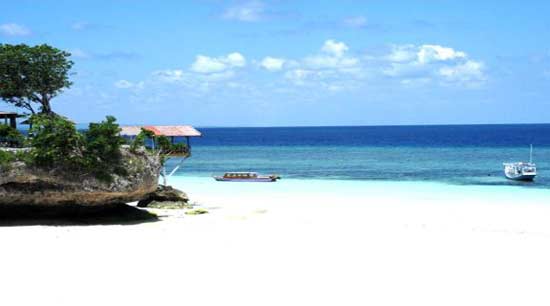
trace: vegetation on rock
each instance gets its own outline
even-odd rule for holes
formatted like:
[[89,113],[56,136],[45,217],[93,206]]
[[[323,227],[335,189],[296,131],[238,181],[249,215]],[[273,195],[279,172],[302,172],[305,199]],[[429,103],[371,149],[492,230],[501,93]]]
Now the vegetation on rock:
[[121,154],[120,147],[125,142],[123,138],[119,136],[120,128],[116,122],[116,118],[112,116],[107,116],[105,121],[98,123],[91,123],[88,130],[84,134],[84,153],[86,168],[91,170],[97,175],[109,179],[109,173],[114,173],[124,175],[125,169],[121,163]]
[[123,175],[125,171],[121,161],[121,153],[120,148],[124,141],[119,135],[120,129],[114,117],[108,115],[105,120],[99,123],[91,123],[87,131],[80,133],[72,122],[58,115],[37,114],[30,118],[33,125],[30,131],[30,143],[32,148],[30,152],[33,164],[40,167],[60,169],[94,174],[98,178],[109,181],[111,172]]
[[15,154],[13,154],[13,153],[0,150],[0,170],[5,170],[12,162],[16,161]]
[[30,119],[33,125],[29,132],[31,148],[30,154],[35,165],[43,167],[58,167],[70,169],[80,168],[84,165],[83,156],[83,148],[84,140],[82,135],[76,129],[74,123],[58,115],[53,115],[39,114],[31,117]]

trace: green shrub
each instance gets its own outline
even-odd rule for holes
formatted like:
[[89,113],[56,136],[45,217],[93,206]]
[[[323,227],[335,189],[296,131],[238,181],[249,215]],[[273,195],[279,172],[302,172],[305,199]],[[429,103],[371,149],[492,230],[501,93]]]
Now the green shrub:
[[83,137],[76,129],[74,123],[58,115],[50,115],[40,114],[31,116],[32,127],[29,132],[31,136],[30,141],[32,148],[31,155],[35,164],[39,166],[50,167],[57,166],[73,168],[83,166],[84,160],[82,155]]
[[154,139],[155,135],[152,131],[148,130],[142,128],[140,132],[133,141],[130,146],[130,150],[134,153],[137,149],[145,146],[145,141],[148,139]]
[[1,150],[0,151],[0,170],[5,170],[6,167],[12,162],[16,160],[15,155],[9,152],[8,152]]
[[121,129],[113,116],[107,116],[105,120],[99,123],[91,123],[88,130],[84,135],[84,156],[87,168],[93,172],[98,176],[103,178],[107,178],[111,172],[119,174],[124,174],[123,168],[121,164],[121,155],[120,146],[124,143],[124,139],[119,134]]
[[119,136],[120,128],[113,116],[107,116],[105,120],[99,123],[91,123],[88,130],[83,134],[78,132],[72,122],[58,115],[41,115],[31,117],[33,126],[30,131],[32,148],[31,153],[32,163],[39,167],[58,168],[83,173],[90,173],[100,180],[111,181],[113,173],[127,175],[123,165],[120,147],[124,142],[123,138]]
[[25,137],[17,130],[8,125],[0,124],[0,143],[5,143],[9,146],[14,147],[19,147],[23,145],[25,141]]
[[167,153],[171,151],[172,146],[171,142],[168,137],[162,135],[157,137],[156,136],[156,140],[157,150],[160,150],[161,153]]

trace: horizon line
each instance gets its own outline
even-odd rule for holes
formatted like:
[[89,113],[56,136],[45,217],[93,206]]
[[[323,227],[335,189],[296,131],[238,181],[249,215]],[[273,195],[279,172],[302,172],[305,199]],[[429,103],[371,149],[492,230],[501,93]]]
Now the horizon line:
[[[314,127],[312,128],[321,127],[335,127],[333,128],[342,127],[407,127],[430,126],[487,126],[520,125],[550,125],[550,121],[545,123],[461,123],[439,124],[441,123],[433,124],[385,124],[363,125],[284,125],[262,126],[243,126],[205,125],[200,125],[184,124],[187,125],[191,125],[196,128],[303,128]],[[120,126],[133,125],[177,125],[175,124],[122,124],[121,122]],[[86,123],[76,123],[79,124],[88,124]]]

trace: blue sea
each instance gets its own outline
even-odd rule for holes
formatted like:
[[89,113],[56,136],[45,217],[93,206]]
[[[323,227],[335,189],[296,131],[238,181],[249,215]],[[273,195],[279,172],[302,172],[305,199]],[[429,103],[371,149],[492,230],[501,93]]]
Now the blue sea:
[[[550,188],[550,124],[522,125],[373,126],[351,127],[277,127],[255,128],[199,128],[204,137],[191,139],[192,157],[184,161],[183,167],[174,175],[189,177],[204,177],[229,171],[255,171],[265,173],[277,173],[284,178],[299,179],[438,182],[460,185],[522,186],[528,188]],[[525,183],[506,180],[503,176],[503,162],[528,161],[530,143],[534,146],[533,160],[537,163],[539,175],[534,183]],[[170,170],[181,160],[174,158],[168,161],[166,170]]]

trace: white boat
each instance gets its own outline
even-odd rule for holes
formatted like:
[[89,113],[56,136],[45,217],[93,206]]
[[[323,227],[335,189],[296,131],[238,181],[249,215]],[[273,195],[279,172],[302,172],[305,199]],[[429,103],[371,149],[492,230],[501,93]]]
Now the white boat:
[[512,180],[525,181],[533,181],[537,174],[536,164],[532,163],[532,153],[533,149],[531,144],[530,157],[529,162],[524,162],[504,163],[504,173],[507,178]]
[[274,182],[281,178],[276,175],[260,175],[255,172],[228,172],[221,176],[214,176],[214,179],[217,181],[244,182]]

